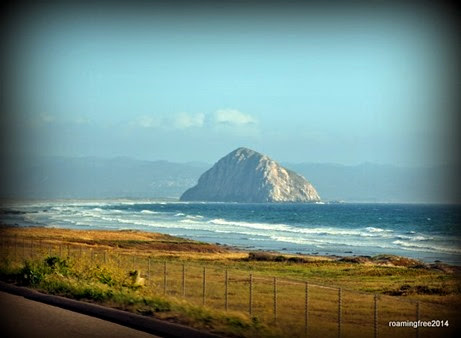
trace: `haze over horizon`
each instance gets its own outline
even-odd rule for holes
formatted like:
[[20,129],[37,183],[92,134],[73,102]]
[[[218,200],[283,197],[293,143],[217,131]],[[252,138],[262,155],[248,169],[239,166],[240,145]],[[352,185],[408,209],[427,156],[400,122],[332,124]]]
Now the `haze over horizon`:
[[350,165],[368,162],[406,166],[430,166],[457,163],[456,146],[454,84],[458,60],[454,47],[457,38],[444,11],[422,6],[350,6],[315,7],[296,2],[284,5],[275,1],[265,4],[234,2],[191,4],[154,2],[129,5],[117,1],[115,6],[80,4],[53,3],[7,7],[3,32],[5,56],[2,69],[7,86],[2,86],[2,156],[128,156],[140,159],[180,162],[197,161],[212,163],[240,145],[267,154],[280,162],[336,163]]

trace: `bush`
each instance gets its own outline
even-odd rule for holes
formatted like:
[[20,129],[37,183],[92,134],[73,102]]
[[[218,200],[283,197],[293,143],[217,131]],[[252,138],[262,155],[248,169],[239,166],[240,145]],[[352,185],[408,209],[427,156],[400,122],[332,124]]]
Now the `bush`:
[[268,253],[262,252],[250,252],[248,258],[248,260],[263,261],[272,261],[274,260],[274,256]]
[[304,258],[295,256],[293,257],[288,257],[281,255],[276,255],[264,252],[250,252],[248,258],[249,261],[261,261],[280,262],[301,263],[306,263],[306,261]]
[[29,285],[34,286],[39,284],[43,279],[46,273],[45,269],[42,268],[44,267],[39,265],[28,261],[26,261],[24,267],[20,270],[19,275],[19,280],[21,284],[29,286]]
[[68,275],[69,271],[69,265],[67,261],[58,257],[54,256],[50,256],[41,261],[25,261],[24,265],[16,275],[17,280],[20,284],[28,286],[37,286],[48,276],[56,275],[61,276]]
[[69,265],[68,261],[57,256],[50,256],[46,258],[45,258],[44,262],[47,267],[50,268],[51,272],[56,272],[65,275],[67,275],[69,271]]
[[98,276],[98,280],[103,284],[105,284],[109,286],[115,286],[116,283],[114,279],[111,274],[107,271],[101,271]]

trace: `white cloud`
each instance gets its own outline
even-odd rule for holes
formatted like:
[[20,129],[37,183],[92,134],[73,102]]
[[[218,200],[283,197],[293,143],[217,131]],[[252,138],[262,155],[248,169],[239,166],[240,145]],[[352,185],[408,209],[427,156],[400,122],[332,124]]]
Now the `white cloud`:
[[177,129],[182,130],[192,128],[201,128],[207,125],[211,127],[215,127],[220,128],[220,126],[227,129],[227,127],[240,127],[256,125],[257,120],[250,115],[243,113],[235,109],[220,109],[212,113],[191,113],[183,112],[175,114],[171,116],[161,115],[144,115],[140,116],[130,124],[144,128],[160,128],[166,130],[172,130]]
[[205,114],[203,113],[192,114],[186,113],[180,113],[175,116],[173,123],[174,127],[180,129],[185,129],[193,127],[202,127],[204,123],[205,118]]
[[182,112],[184,113],[179,113],[170,117],[164,116],[149,115],[145,115],[139,116],[136,120],[132,122],[133,125],[144,128],[150,128],[175,129],[185,129],[195,127],[202,127],[204,123],[205,119],[205,114],[201,113],[194,114]]
[[217,124],[238,125],[242,125],[253,124],[257,122],[251,115],[243,113],[237,110],[233,109],[221,109],[216,111],[214,117]]
[[140,126],[144,128],[153,128],[161,126],[161,122],[158,118],[151,116],[144,115],[139,117],[138,117],[134,124]]

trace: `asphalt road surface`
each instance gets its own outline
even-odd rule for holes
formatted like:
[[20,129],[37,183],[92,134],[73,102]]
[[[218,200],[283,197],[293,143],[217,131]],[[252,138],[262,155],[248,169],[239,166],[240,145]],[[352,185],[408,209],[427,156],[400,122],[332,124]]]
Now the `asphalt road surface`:
[[4,338],[15,337],[27,338],[32,337],[44,337],[48,338],[61,337],[69,338],[86,337],[135,338],[148,338],[159,337],[150,334],[107,321],[31,300],[4,292],[0,292],[0,336]]

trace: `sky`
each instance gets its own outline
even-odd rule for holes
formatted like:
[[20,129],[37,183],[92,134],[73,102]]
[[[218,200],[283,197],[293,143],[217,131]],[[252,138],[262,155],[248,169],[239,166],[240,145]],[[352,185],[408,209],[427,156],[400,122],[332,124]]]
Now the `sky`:
[[459,40],[446,11],[431,7],[353,6],[318,7],[298,2],[277,3],[203,2],[199,6],[188,3],[152,1],[127,4],[97,5],[70,2],[66,5],[55,3],[12,5],[5,10],[2,31],[2,156],[94,156],[105,157],[126,156],[142,159],[180,162],[197,161],[212,163],[237,147],[244,146],[266,154],[281,162],[335,163],[352,165],[369,162],[402,166],[431,166],[457,163],[456,90],[459,86],[459,53],[454,47]]

